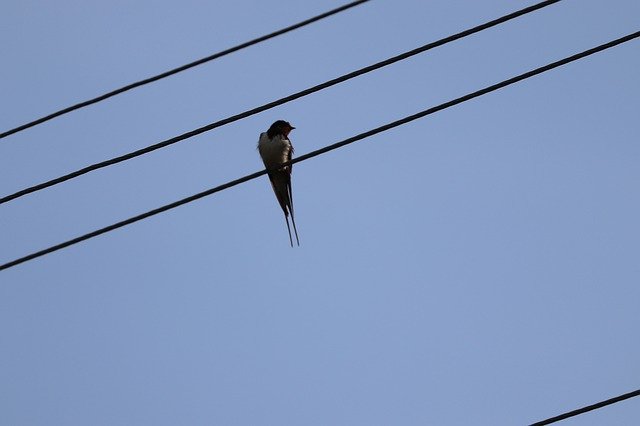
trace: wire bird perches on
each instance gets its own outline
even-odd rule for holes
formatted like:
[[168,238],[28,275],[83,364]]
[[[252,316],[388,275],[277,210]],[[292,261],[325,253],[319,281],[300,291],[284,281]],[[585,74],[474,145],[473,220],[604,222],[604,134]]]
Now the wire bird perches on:
[[530,426],[543,426],[547,425],[572,417],[610,405],[635,397],[640,396],[640,389],[611,398],[603,401],[568,412],[531,424]]
[[370,0],[357,0],[352,2],[292,25],[219,52],[162,73],[127,85],[91,99],[76,104],[62,109],[4,132],[0,134],[0,139],[30,128],[71,112],[99,102],[133,89],[162,79],[186,70],[246,48],[297,29],[344,11],[361,4]]
[[[311,152],[279,165],[279,167],[283,167],[304,161],[309,159],[410,122],[513,84],[558,67],[640,37],[640,31],[633,33],[535,69],[444,103],[427,109],[406,117]],[[267,174],[269,170],[265,169],[237,179],[188,197],[160,207],[64,242],[0,265],[0,271],[9,268],[92,238],[169,210],[232,187]]]
[[465,37],[516,18],[561,1],[562,0],[548,0],[533,5],[477,26],[419,47],[320,84],[238,114],[212,123],[199,128],[129,153],[100,162],[91,165],[59,177],[21,190],[9,195],[0,198],[0,205],[26,195],[56,185],[96,170],[129,160],[187,139],[211,130],[234,122],[273,108],[346,81],[416,55]]

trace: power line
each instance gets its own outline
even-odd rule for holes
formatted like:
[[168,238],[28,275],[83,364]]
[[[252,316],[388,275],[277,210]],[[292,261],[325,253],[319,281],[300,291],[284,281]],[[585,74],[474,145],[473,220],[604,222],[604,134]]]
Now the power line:
[[[283,164],[282,167],[298,163],[374,135],[408,123],[415,120],[502,88],[566,64],[634,39],[640,36],[640,31],[631,34],[549,64],[524,73],[490,86],[398,120],[303,155]],[[108,226],[6,263],[0,266],[0,270],[6,269],[78,243],[177,207],[254,179],[268,173],[265,169],[174,202]]]
[[575,416],[610,405],[638,396],[640,396],[640,389],[634,391],[603,401],[584,407],[547,419],[532,424],[529,426],[539,426],[548,425],[556,422],[562,420]]
[[501,17],[486,23],[430,43],[404,53],[333,79],[326,82],[252,109],[201,127],[183,134],[120,156],[91,165],[59,177],[24,189],[0,198],[0,205],[28,194],[53,186],[96,170],[122,162],[165,147],[214,129],[289,102],[343,82],[429,50],[481,31],[558,2],[562,0],[547,0]]
[[270,39],[297,29],[344,11],[369,1],[370,0],[357,0],[298,23],[243,43],[225,50],[197,60],[173,69],[151,77],[132,83],[99,96],[73,105],[4,132],[0,134],[0,139],[74,111],[99,102],[141,86],[151,83],[208,62]]

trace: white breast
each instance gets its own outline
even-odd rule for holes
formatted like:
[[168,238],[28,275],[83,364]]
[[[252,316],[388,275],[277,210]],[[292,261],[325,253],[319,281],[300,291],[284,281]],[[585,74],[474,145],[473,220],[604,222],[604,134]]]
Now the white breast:
[[266,133],[261,133],[258,144],[258,149],[261,157],[266,167],[274,167],[287,161],[290,152],[292,148],[291,142],[286,138],[281,135],[277,135],[272,139],[269,138]]

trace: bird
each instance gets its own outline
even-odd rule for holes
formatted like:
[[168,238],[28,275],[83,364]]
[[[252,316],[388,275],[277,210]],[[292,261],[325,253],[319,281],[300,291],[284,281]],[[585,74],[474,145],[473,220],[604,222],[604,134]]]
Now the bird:
[[279,168],[280,165],[291,160],[294,152],[293,146],[288,136],[292,129],[296,129],[289,122],[282,120],[277,120],[271,125],[267,131],[260,134],[257,147],[260,156],[264,164],[268,171],[268,176],[274,192],[280,206],[284,214],[288,230],[291,247],[293,247],[293,242],[289,220],[290,215],[295,234],[297,245],[300,246],[294,215],[292,196],[291,181],[292,165]]

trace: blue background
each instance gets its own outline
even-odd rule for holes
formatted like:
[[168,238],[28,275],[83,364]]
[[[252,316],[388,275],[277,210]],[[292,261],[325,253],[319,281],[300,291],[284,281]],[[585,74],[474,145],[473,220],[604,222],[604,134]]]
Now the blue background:
[[[293,188],[301,248],[290,249],[281,212],[265,177],[0,273],[0,425],[469,425],[527,424],[640,387],[639,317],[640,243],[639,44],[637,40],[295,166]],[[260,132],[282,117],[298,128],[290,135],[299,155],[640,29],[640,2],[632,1],[567,0],[537,12],[340,85],[152,153],[0,206],[1,263],[261,169],[255,146]],[[191,130],[529,5],[528,1],[385,1],[379,0],[167,79],[0,140],[1,195]],[[3,4],[0,130],[5,130],[60,108],[207,55],[339,6],[341,1],[54,1],[9,0]],[[631,425],[640,420],[640,400],[636,399],[569,420],[564,425]]]

